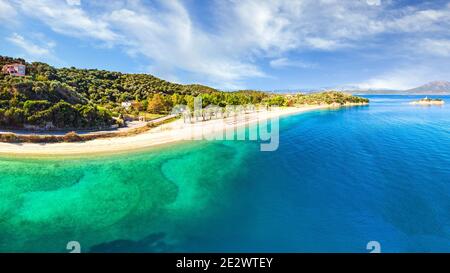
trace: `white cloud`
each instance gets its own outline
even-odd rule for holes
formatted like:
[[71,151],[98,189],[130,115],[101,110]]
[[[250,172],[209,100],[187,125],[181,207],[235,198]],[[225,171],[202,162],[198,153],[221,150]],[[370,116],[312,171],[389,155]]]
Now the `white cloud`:
[[413,33],[419,36],[427,36],[435,32],[447,33],[450,26],[450,5],[439,9],[422,9],[415,7],[392,8],[388,1],[382,2],[378,0],[358,1],[312,0],[297,1],[281,0],[249,0],[245,1],[229,1],[224,4],[221,11],[227,36],[232,37],[239,44],[245,43],[249,46],[256,46],[261,50],[282,52],[290,50],[306,50],[310,49],[329,50],[339,50],[346,47],[361,46],[361,42],[370,43],[370,39],[380,34],[391,33]]
[[37,44],[32,41],[27,39],[20,35],[14,32],[11,36],[6,38],[11,43],[25,51],[30,57],[34,58],[46,56],[51,56],[51,49],[56,45],[52,42],[48,42],[42,45]]
[[317,64],[304,62],[302,61],[296,60],[292,60],[282,57],[284,58],[279,58],[271,60],[269,63],[271,67],[279,69],[282,68],[292,67],[301,68],[313,68],[317,67]]
[[80,6],[73,6],[54,0],[44,0],[37,2],[30,0],[22,0],[17,2],[23,12],[45,22],[56,32],[77,37],[84,37],[93,38],[111,45],[119,46],[132,55],[140,54],[148,58],[151,62],[152,72],[159,76],[174,78],[174,74],[179,70],[191,73],[203,81],[212,83],[219,87],[228,88],[241,87],[239,82],[243,79],[250,77],[260,77],[265,75],[257,66],[240,59],[241,55],[233,52],[226,43],[221,43],[217,36],[198,29],[194,24],[187,9],[178,1],[159,1],[160,9],[156,10],[140,4],[140,1],[134,1],[132,5],[121,5],[117,1],[114,6],[119,8],[99,14],[89,13]]
[[332,40],[327,40],[322,38],[316,37],[310,37],[312,38],[307,38],[306,37],[305,42],[313,48],[315,49],[330,50],[335,50],[340,47],[344,45]]
[[[278,1],[229,1],[222,4],[220,13],[223,18],[221,18],[222,31],[227,42],[239,48],[243,47],[248,49],[255,48],[255,51],[275,51],[280,52],[295,48],[297,41],[295,37],[295,32],[292,28],[292,17],[289,10],[285,4]],[[300,3],[292,1],[287,5],[293,5]]]
[[54,0],[42,0],[38,1],[32,0],[21,0],[17,2],[23,12],[27,15],[43,21],[48,25],[56,32],[73,36],[80,37],[94,38],[106,42],[112,42],[118,40],[120,37],[110,30],[108,23],[99,16],[88,15],[80,6],[74,5],[70,5],[66,2]]
[[128,42],[127,46],[133,55],[137,52],[151,59],[155,63],[152,67],[157,68],[152,71],[158,75],[172,73],[174,69],[184,70],[195,74],[225,88],[237,86],[240,80],[249,77],[258,77],[264,74],[254,65],[242,61],[231,54],[227,54],[228,50],[225,43],[221,44],[215,36],[195,28],[188,12],[180,3],[172,1],[162,3],[165,11],[156,13],[149,10],[141,9],[140,11],[124,9],[114,11],[107,19],[116,31],[127,35]]
[[66,0],[67,4],[73,6],[80,6],[81,4],[81,0]]
[[387,20],[383,22],[383,31],[392,32],[414,33],[421,34],[429,34],[435,32],[443,31],[447,31],[450,24],[450,10],[447,6],[446,8],[438,10],[431,9],[423,10],[419,10],[412,8],[408,8],[404,10],[396,12],[398,14],[394,14],[397,18],[391,20]]
[[9,20],[17,14],[16,11],[11,4],[8,3],[7,0],[0,0],[0,21],[3,22],[14,22],[14,20]]
[[450,40],[440,39],[425,39],[420,43],[418,47],[428,53],[434,55],[446,57],[450,57]]

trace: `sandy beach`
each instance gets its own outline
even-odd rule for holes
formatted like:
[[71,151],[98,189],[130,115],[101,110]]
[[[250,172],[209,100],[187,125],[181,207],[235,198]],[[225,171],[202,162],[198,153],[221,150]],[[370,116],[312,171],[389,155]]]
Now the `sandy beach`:
[[309,106],[280,108],[269,111],[263,111],[248,113],[236,119],[232,117],[226,118],[214,119],[192,123],[185,123],[182,118],[170,123],[165,124],[150,130],[144,133],[133,136],[99,139],[84,142],[66,143],[50,143],[46,144],[28,143],[0,143],[0,155],[7,156],[74,156],[100,154],[117,153],[144,149],[164,144],[186,140],[204,139],[204,136],[217,132],[217,130],[227,130],[240,127],[261,121],[275,118],[287,115],[331,107],[326,105],[320,106]]

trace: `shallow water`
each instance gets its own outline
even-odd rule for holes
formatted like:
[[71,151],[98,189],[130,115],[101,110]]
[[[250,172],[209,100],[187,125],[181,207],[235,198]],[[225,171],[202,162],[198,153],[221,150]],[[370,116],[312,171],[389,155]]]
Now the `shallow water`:
[[66,245],[68,241],[79,241],[83,252],[168,252],[183,251],[206,252],[214,251],[261,252],[367,252],[366,243],[372,240],[380,241],[383,252],[450,251],[450,97],[445,97],[447,104],[443,106],[412,106],[407,102],[419,98],[412,96],[368,96],[371,100],[370,106],[315,111],[281,118],[280,148],[274,152],[260,152],[258,143],[237,141],[184,143],[143,152],[83,159],[0,159],[0,252],[67,252]]

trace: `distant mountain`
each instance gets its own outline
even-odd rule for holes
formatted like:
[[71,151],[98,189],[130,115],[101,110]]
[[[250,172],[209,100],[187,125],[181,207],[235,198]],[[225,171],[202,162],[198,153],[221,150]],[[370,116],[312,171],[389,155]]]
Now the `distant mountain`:
[[410,95],[417,94],[421,95],[444,94],[450,94],[450,82],[446,81],[434,81],[416,88],[405,90],[378,89],[362,89],[355,86],[347,86],[335,87],[334,90],[356,94],[387,94],[406,95]]
[[390,94],[397,94],[395,95],[407,94],[406,91],[402,90],[398,90],[386,88],[363,88],[357,85],[340,85],[342,86],[338,86],[327,88],[326,89],[330,90],[334,90],[346,93],[355,94],[355,95],[359,94],[364,95],[378,94],[380,95],[385,94],[389,95]]
[[434,81],[421,86],[418,87],[404,91],[409,94],[446,94],[450,93],[450,82],[446,81]]

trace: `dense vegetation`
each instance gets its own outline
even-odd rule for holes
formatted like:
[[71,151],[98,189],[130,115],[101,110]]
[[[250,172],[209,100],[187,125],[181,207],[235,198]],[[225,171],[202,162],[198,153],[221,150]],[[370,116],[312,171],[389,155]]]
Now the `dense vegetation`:
[[[202,95],[204,106],[211,104],[221,105],[251,103],[260,103],[266,94],[253,91],[227,92],[220,92],[210,87],[199,85],[183,85],[168,82],[146,74],[126,74],[115,72],[89,69],[64,68],[58,69],[41,62],[27,63],[23,60],[0,56],[0,67],[6,64],[15,63],[21,63],[26,65],[27,77],[17,77],[0,74],[0,126],[4,127],[21,128],[24,124],[44,127],[50,123],[56,128],[96,128],[108,126],[115,123],[113,117],[119,117],[120,115],[137,116],[145,112],[159,114],[169,113],[174,105],[182,104],[193,107],[194,97]],[[128,109],[123,108],[120,103],[133,100],[132,106]]]
[[350,103],[357,104],[369,103],[369,100],[365,98],[354,96],[340,92],[332,91],[328,92],[316,93],[306,95],[300,94],[294,95],[293,99],[296,104],[306,104],[310,105],[321,104],[338,104],[342,105]]
[[[159,114],[168,114],[175,105],[186,105],[193,109],[194,97],[201,96],[203,107],[213,104],[218,106],[254,104],[289,106],[301,104],[364,102],[364,99],[336,92],[331,92],[309,95],[279,95],[249,90],[230,92],[224,92],[202,85],[184,85],[168,82],[147,74],[126,74],[101,70],[68,68],[55,68],[44,63],[38,62],[28,63],[24,60],[0,56],[0,68],[5,64],[16,63],[25,64],[27,74],[24,78],[0,74],[0,127],[22,128],[24,125],[55,128],[100,128],[107,127],[120,121],[119,117],[128,116],[133,118],[146,113]],[[132,102],[130,107],[122,107],[122,102]]]

